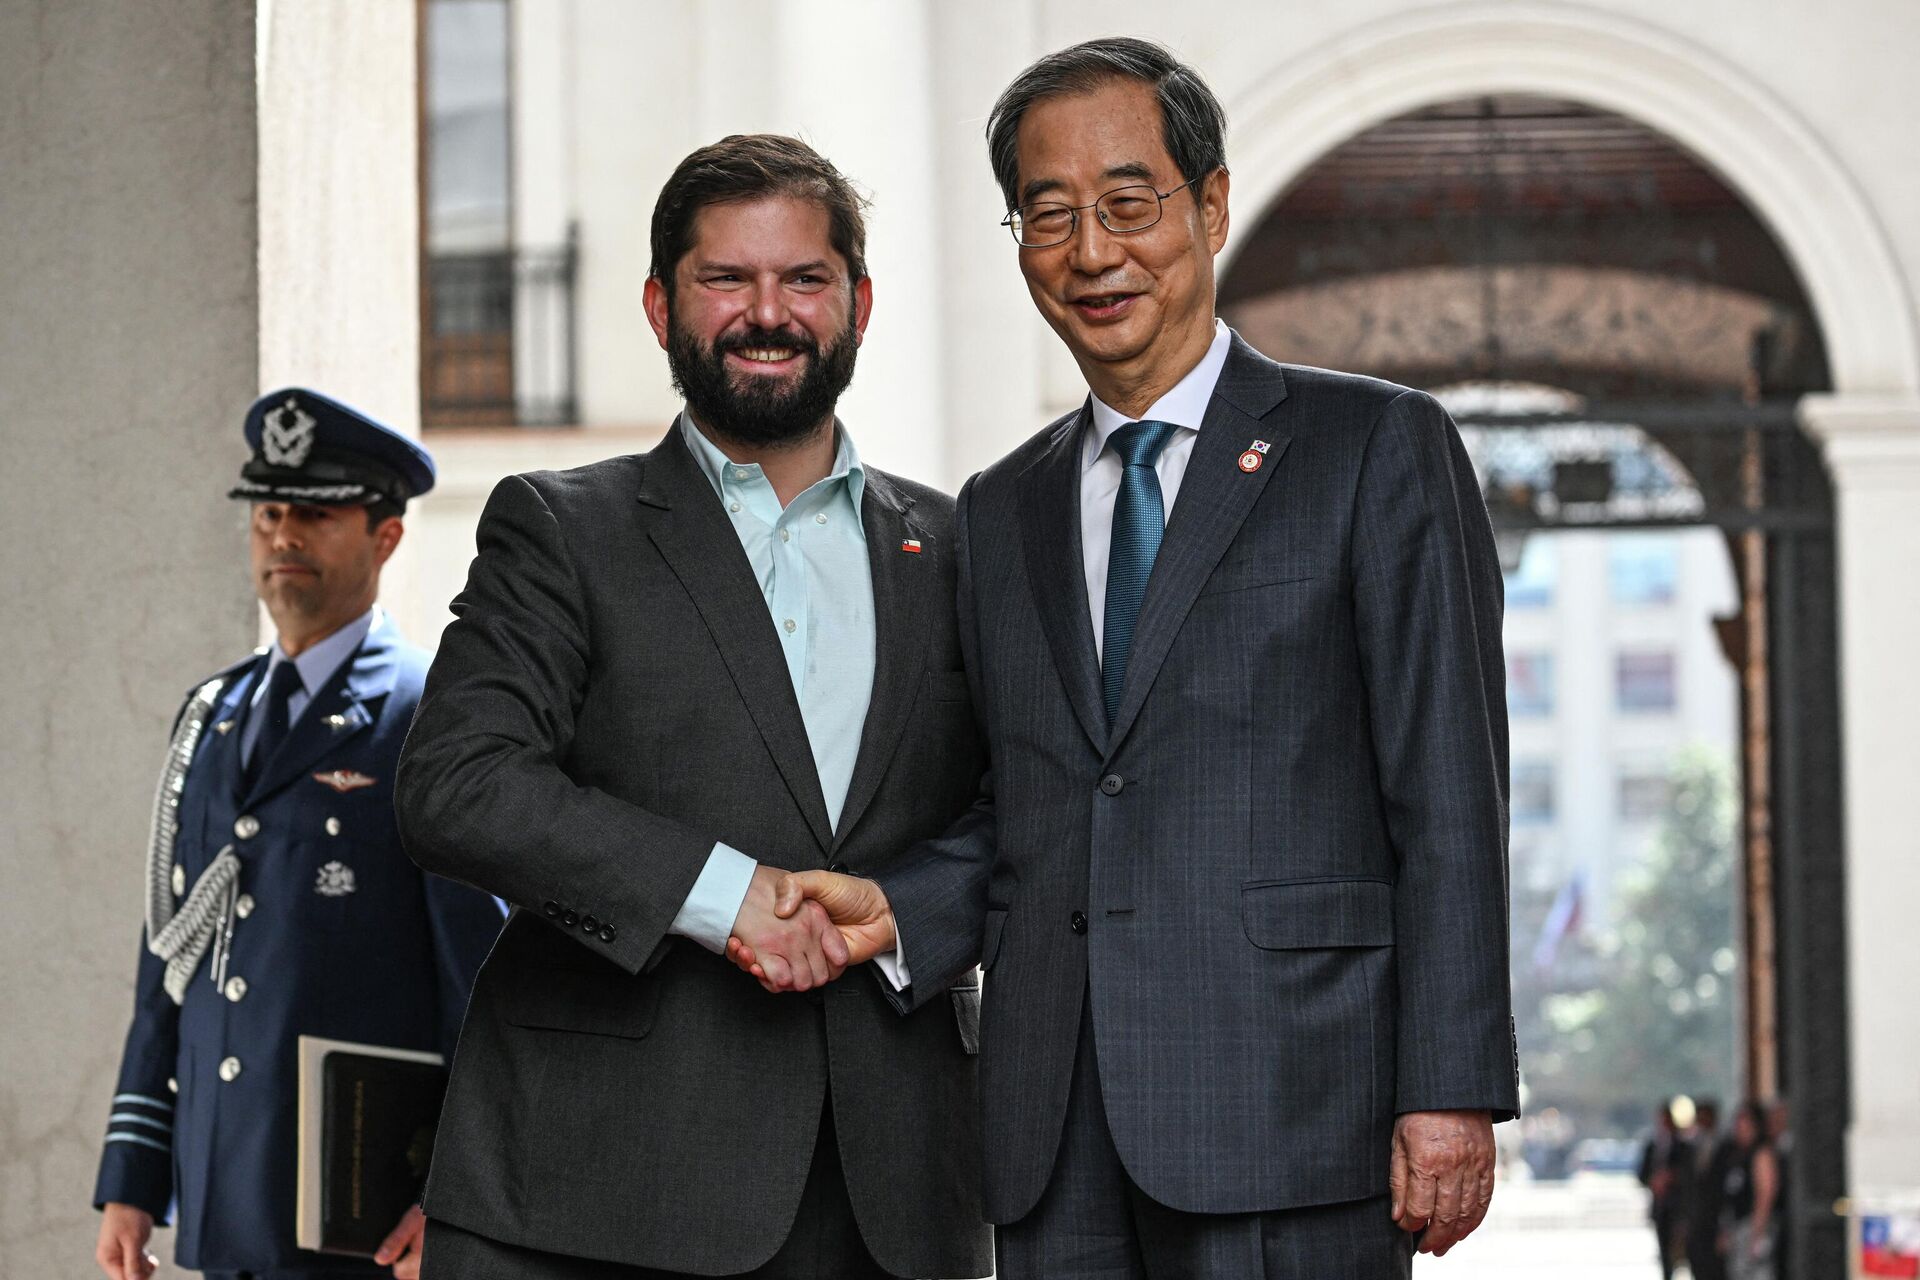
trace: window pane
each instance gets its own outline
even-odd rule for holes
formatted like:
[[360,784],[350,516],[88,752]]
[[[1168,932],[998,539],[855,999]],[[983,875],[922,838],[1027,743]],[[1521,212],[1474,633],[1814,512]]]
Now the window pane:
[[1553,538],[1535,532],[1527,538],[1523,555],[1518,569],[1506,578],[1505,602],[1509,608],[1545,607],[1552,604],[1557,570],[1556,544]]
[[1552,713],[1554,704],[1554,662],[1552,654],[1543,652],[1523,652],[1508,655],[1508,707],[1512,716],[1544,716]]
[[1676,540],[1664,535],[1620,533],[1609,540],[1609,573],[1612,598],[1616,603],[1628,605],[1670,604],[1676,596],[1679,554]]
[[1511,799],[1511,818],[1514,823],[1552,823],[1555,814],[1554,770],[1551,761],[1529,761],[1514,764],[1512,774]]
[[1663,772],[1640,769],[1628,769],[1620,775],[1618,789],[1618,813],[1623,820],[1638,822],[1655,821],[1667,814],[1671,801],[1671,785]]
[[1670,711],[1676,706],[1676,667],[1674,655],[1669,652],[1620,653],[1616,660],[1616,705],[1621,712],[1655,712]]

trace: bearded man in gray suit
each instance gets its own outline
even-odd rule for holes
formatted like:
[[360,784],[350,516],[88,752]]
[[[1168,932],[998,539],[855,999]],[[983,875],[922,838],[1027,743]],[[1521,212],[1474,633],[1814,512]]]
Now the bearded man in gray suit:
[[[818,911],[774,915],[780,868],[879,868],[968,809],[984,765],[958,648],[950,497],[863,464],[835,410],[872,308],[860,199],[833,166],[799,140],[758,134],[729,137],[686,157],[655,205],[646,309],[687,407],[654,451],[567,471],[508,477],[495,489],[477,530],[479,550],[432,669],[400,764],[396,808],[409,851],[420,864],[500,895],[515,911],[477,979],[454,1063],[425,1198],[427,1280],[649,1280],[684,1275],[820,1280],[984,1275],[990,1267],[975,1122],[978,979],[962,974],[922,1011],[899,1018],[875,982],[823,985],[848,958],[839,935]],[[769,996],[719,955],[731,934],[782,952],[771,976],[811,997]]]
[[[780,911],[820,903],[841,927],[852,957],[889,956],[888,996],[904,1011],[927,1005],[976,962],[988,972],[981,1044],[985,1195],[1002,1277],[1403,1277],[1416,1248],[1443,1254],[1481,1222],[1492,1193],[1493,1124],[1518,1108],[1508,975],[1502,588],[1489,522],[1457,431],[1431,396],[1375,380],[1270,362],[1215,319],[1213,263],[1229,232],[1223,112],[1199,76],[1156,45],[1114,38],[1044,57],[1006,89],[989,120],[990,151],[1030,295],[1086,376],[1090,399],[964,487],[956,516],[961,644],[991,756],[990,784],[954,829],[863,877],[806,871],[783,884]],[[730,952],[771,986],[765,951],[737,938]]]

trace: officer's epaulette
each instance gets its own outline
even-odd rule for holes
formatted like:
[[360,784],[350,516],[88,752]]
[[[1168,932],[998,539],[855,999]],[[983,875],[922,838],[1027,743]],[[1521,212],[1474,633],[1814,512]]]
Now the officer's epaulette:
[[229,688],[232,680],[256,662],[269,651],[263,646],[254,650],[247,656],[197,682],[187,690],[170,726],[169,735],[177,731],[182,717],[198,695],[211,684],[218,684],[221,695]]

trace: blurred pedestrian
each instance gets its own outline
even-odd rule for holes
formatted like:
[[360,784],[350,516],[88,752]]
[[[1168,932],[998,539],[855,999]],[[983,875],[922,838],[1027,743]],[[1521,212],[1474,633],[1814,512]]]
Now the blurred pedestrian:
[[1719,1115],[1717,1101],[1705,1098],[1696,1105],[1696,1119],[1689,1140],[1689,1153],[1680,1168],[1681,1211],[1685,1220],[1686,1257],[1694,1280],[1728,1280],[1721,1252],[1720,1227],[1729,1147],[1718,1132]]
[[[302,1034],[451,1056],[472,981],[503,920],[493,898],[417,870],[401,849],[390,797],[400,747],[420,695],[429,655],[406,644],[376,602],[381,570],[402,538],[405,502],[433,486],[433,461],[414,441],[327,397],[295,387],[262,398],[247,415],[244,434],[253,451],[229,497],[250,503],[251,579],[275,626],[276,641],[199,683],[178,715],[161,777],[145,874],[146,919],[128,1031],[93,1198],[102,1218],[95,1259],[111,1280],[145,1280],[158,1264],[147,1248],[156,1223],[177,1212],[176,1261],[214,1277],[296,1280],[382,1275],[373,1261],[307,1252],[296,1245],[298,1039]],[[402,1280],[416,1275],[423,1220],[416,1207],[396,1224],[381,1257]]]
[[1749,1099],[1736,1113],[1724,1167],[1722,1224],[1722,1242],[1729,1280],[1774,1280],[1774,1211],[1778,1203],[1779,1165],[1772,1141],[1766,1105]]
[[1655,1231],[1662,1271],[1663,1280],[1671,1280],[1675,1270],[1685,1253],[1683,1221],[1680,1211],[1679,1166],[1688,1159],[1689,1145],[1676,1128],[1670,1099],[1656,1108],[1653,1130],[1643,1147],[1638,1168],[1638,1181],[1649,1190],[1649,1217]]
[[1771,1104],[1768,1114],[1768,1134],[1771,1139],[1778,1171],[1778,1189],[1773,1216],[1774,1236],[1775,1280],[1789,1280],[1792,1273],[1791,1236],[1793,1222],[1792,1177],[1791,1172],[1794,1136],[1791,1125],[1791,1113],[1787,1098],[1775,1098]]

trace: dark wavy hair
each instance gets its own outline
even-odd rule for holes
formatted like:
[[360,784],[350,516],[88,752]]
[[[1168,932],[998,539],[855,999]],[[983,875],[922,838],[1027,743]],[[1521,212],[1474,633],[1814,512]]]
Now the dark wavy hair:
[[691,250],[697,214],[708,206],[781,196],[810,200],[824,208],[830,217],[830,244],[847,261],[853,284],[867,277],[865,211],[867,202],[835,167],[808,144],[796,138],[771,134],[731,135],[691,153],[674,170],[658,196],[651,220],[649,273],[672,294],[676,265]]

